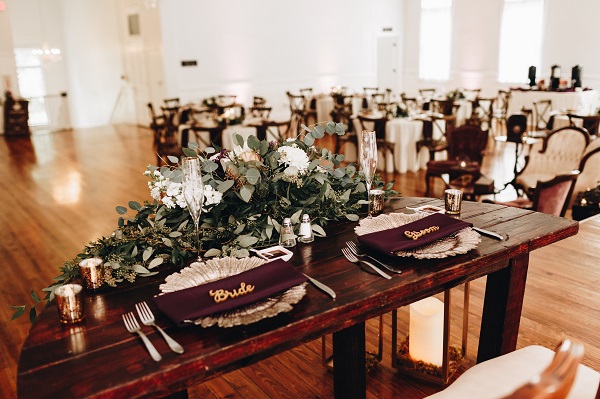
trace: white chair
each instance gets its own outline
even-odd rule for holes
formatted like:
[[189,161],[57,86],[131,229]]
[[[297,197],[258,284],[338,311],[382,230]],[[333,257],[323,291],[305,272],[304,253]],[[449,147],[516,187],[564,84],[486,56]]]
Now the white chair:
[[567,173],[578,168],[586,147],[590,141],[590,137],[588,133],[585,129],[576,127],[567,126],[552,131],[539,143],[533,144],[526,158],[526,163],[523,169],[518,174],[516,181],[517,185],[524,189],[526,193],[532,193],[538,181],[549,181],[558,175]]
[[583,354],[583,345],[568,339],[562,342],[555,352],[541,346],[533,345],[478,364],[469,369],[447,388],[427,398],[431,399],[552,399],[556,398],[579,399],[595,399],[600,386],[600,373],[586,366],[579,364]]

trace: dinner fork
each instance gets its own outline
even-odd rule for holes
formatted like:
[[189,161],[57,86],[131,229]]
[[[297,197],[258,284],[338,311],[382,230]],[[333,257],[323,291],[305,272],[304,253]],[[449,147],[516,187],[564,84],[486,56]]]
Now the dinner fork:
[[155,323],[155,318],[151,310],[145,301],[139,303],[135,305],[140,319],[144,325],[149,326],[154,326],[161,334],[166,341],[171,350],[176,353],[180,354],[184,352],[184,348],[177,342],[166,333],[164,332],[162,328]]
[[374,261],[388,270],[394,273],[400,274],[402,270],[399,270],[382,262],[375,258],[366,254],[361,254],[361,251],[353,241],[347,241],[346,244],[348,248],[352,253],[354,255],[360,259],[365,258]]
[[367,265],[370,267],[380,275],[385,278],[387,279],[391,279],[391,276],[381,270],[371,263],[370,262],[358,259],[348,248],[343,248],[342,251],[347,260],[353,263],[362,263]]
[[136,333],[140,336],[143,341],[153,360],[158,361],[162,360],[161,356],[157,350],[145,334],[141,330],[140,326],[132,312],[130,312],[123,315],[123,320],[125,325],[127,329],[130,333]]

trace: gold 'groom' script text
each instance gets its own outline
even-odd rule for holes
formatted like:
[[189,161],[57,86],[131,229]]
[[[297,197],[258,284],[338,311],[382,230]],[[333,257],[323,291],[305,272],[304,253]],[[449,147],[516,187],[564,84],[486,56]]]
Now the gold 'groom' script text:
[[242,281],[239,288],[232,291],[220,289],[215,291],[216,290],[210,290],[209,295],[213,297],[215,302],[218,303],[225,301],[230,298],[234,298],[243,295],[247,294],[253,291],[255,287],[252,285],[247,285]]

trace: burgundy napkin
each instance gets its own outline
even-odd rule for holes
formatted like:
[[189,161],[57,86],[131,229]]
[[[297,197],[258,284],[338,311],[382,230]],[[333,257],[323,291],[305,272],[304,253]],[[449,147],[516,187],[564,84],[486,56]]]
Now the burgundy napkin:
[[[304,282],[308,279],[288,263],[280,259],[262,265],[250,270],[216,281],[190,288],[154,297],[154,301],[162,312],[179,325],[185,325],[184,320],[194,320],[212,314],[226,311],[258,301]],[[212,290],[228,290],[232,292],[240,288],[241,282],[255,287],[253,291],[221,302],[215,302],[214,297],[208,293]]]
[[[384,253],[393,253],[412,249],[433,242],[456,232],[467,227],[471,227],[472,223],[465,222],[440,213],[436,213],[429,216],[396,228],[380,231],[359,236],[358,239],[363,244],[378,250]],[[424,235],[416,240],[408,238],[404,235],[404,231],[419,231],[434,226],[438,226],[439,230]]]

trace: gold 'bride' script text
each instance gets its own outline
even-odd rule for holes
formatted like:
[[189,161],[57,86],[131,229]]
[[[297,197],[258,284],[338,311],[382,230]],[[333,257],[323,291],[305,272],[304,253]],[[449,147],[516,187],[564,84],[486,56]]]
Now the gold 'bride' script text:
[[215,291],[216,290],[210,290],[209,295],[213,297],[215,302],[218,303],[225,301],[230,298],[234,298],[243,295],[247,294],[253,291],[255,287],[252,285],[247,285],[242,281],[239,288],[232,291],[220,289]]
[[418,231],[405,231],[404,234],[407,238],[412,238],[410,239],[416,240],[426,234],[439,230],[439,226],[434,226]]

